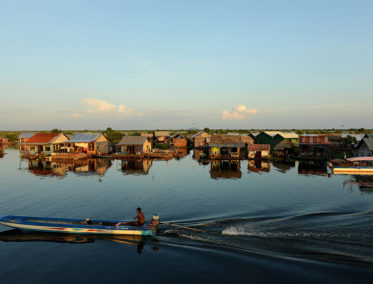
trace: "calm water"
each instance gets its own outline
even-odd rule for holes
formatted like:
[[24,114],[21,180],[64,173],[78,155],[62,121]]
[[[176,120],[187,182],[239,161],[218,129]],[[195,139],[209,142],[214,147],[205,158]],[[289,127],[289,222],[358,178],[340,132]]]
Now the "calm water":
[[217,282],[228,283],[234,281],[254,282],[351,283],[369,283],[373,278],[373,182],[371,177],[329,176],[324,167],[311,167],[300,164],[268,163],[257,164],[244,161],[237,163],[219,162],[205,165],[194,160],[191,154],[179,160],[163,161],[121,161],[93,160],[74,165],[21,162],[17,150],[5,149],[5,154],[0,160],[0,215],[19,215],[103,219],[133,219],[137,205],[141,206],[148,220],[154,212],[159,214],[162,220],[202,229],[205,233],[169,228],[162,229],[158,240],[129,238],[94,237],[32,233],[21,233],[0,225],[0,283],[127,283],[153,281],[164,283]]

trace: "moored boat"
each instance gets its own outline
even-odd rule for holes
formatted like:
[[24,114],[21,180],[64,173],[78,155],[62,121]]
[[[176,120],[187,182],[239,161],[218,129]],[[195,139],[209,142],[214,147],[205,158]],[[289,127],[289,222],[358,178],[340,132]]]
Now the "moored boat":
[[349,158],[344,161],[335,162],[330,164],[329,166],[330,166],[334,174],[343,174],[364,175],[373,175],[373,157],[356,157],[352,158]]
[[[145,224],[141,226],[135,226],[127,225],[128,222],[120,221],[96,220],[89,220],[89,222],[83,219],[48,218],[39,217],[17,216],[4,216],[0,218],[0,224],[6,226],[23,230],[46,232],[71,233],[74,234],[94,234],[117,235],[129,235],[150,236],[154,236],[156,233],[156,226],[154,226],[149,222],[145,222]],[[120,222],[122,223],[118,226],[115,226]]]

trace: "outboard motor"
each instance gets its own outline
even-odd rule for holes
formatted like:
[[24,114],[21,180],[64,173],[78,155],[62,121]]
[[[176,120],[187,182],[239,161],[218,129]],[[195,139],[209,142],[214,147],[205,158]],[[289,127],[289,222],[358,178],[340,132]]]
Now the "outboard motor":
[[158,227],[160,223],[160,219],[158,215],[156,214],[154,214],[151,221],[151,224],[156,228]]

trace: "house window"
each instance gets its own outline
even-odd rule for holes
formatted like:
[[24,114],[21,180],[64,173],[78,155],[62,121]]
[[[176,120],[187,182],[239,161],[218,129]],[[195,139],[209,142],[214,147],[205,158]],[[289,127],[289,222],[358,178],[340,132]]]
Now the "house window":
[[51,151],[51,147],[50,146],[46,146],[45,148],[44,146],[44,151],[48,152]]

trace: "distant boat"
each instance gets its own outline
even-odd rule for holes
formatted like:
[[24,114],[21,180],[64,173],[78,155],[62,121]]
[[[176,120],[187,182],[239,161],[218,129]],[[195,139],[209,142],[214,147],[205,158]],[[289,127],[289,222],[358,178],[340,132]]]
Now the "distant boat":
[[373,157],[353,157],[355,158],[351,158],[344,160],[346,161],[332,161],[330,165],[329,166],[332,170],[334,174],[343,174],[364,175],[373,175]]
[[82,219],[46,218],[38,217],[16,216],[5,216],[0,218],[0,224],[17,229],[33,231],[78,234],[93,234],[116,235],[126,235],[149,236],[154,236],[156,233],[156,228],[150,222],[146,222],[143,226],[135,226],[125,225],[115,226],[120,222],[127,223],[123,221],[91,220],[87,224],[87,220]]

